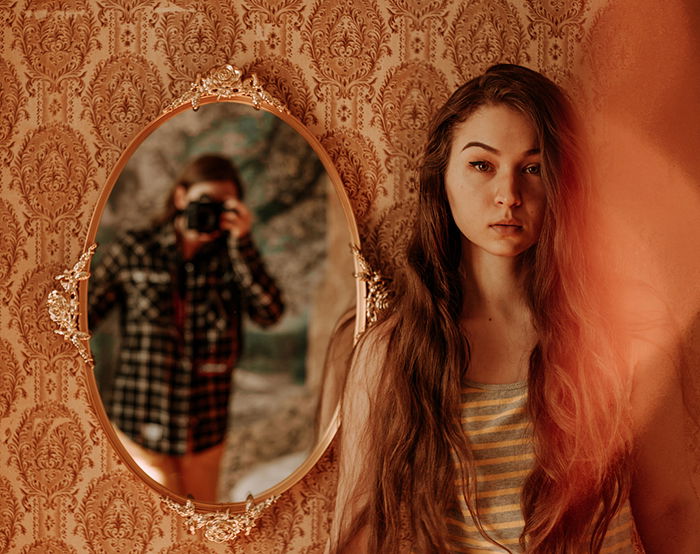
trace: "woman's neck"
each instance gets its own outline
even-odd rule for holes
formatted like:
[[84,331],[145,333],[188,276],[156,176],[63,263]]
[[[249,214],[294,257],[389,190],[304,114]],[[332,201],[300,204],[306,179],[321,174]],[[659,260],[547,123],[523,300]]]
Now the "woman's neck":
[[466,317],[483,316],[499,316],[508,317],[516,313],[521,313],[527,305],[527,301],[523,285],[523,276],[516,258],[493,255],[470,244],[469,250],[464,259],[462,273],[466,292],[465,297],[464,313]]
[[461,325],[469,341],[469,366],[465,377],[476,382],[498,384],[519,382],[527,379],[530,354],[538,339],[532,320],[532,315],[523,286],[523,277],[517,259],[492,255],[480,249],[472,247],[467,253],[463,269],[465,292]]

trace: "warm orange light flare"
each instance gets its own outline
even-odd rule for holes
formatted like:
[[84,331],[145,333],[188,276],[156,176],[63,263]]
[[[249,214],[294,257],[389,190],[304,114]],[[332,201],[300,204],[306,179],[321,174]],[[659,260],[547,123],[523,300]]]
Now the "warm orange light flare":
[[603,275],[601,291],[611,302],[611,316],[617,337],[631,340],[623,354],[633,362],[635,383],[633,406],[636,430],[643,435],[667,412],[683,405],[685,423],[665,430],[687,445],[689,473],[677,478],[692,481],[700,491],[700,353],[700,135],[700,7],[695,0],[619,0],[603,8],[594,21],[589,46],[580,62],[586,89],[593,92],[587,100],[586,118],[592,138],[594,218],[590,232],[593,247],[591,253]]

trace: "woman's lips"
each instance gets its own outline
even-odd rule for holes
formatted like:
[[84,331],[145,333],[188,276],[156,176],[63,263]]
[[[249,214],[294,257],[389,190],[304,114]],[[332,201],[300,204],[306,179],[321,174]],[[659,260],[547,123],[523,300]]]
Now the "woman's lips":
[[523,231],[523,226],[516,222],[509,221],[507,222],[498,222],[490,225],[490,227],[499,234],[503,236],[511,236],[519,234]]

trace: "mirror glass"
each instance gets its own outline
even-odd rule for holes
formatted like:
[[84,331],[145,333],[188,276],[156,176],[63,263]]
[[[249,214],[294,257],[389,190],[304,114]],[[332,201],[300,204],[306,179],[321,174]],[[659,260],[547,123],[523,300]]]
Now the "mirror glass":
[[[326,351],[334,327],[343,314],[354,314],[356,290],[350,244],[357,242],[355,229],[324,164],[308,141],[277,114],[233,101],[207,103],[164,119],[130,154],[101,210],[88,290],[88,321],[99,396],[119,440],[142,470],[173,493],[207,503],[244,501],[249,493],[256,496],[288,477],[301,466],[321,439],[330,420],[329,409],[319,407]],[[239,184],[228,173],[231,166],[237,171]]]

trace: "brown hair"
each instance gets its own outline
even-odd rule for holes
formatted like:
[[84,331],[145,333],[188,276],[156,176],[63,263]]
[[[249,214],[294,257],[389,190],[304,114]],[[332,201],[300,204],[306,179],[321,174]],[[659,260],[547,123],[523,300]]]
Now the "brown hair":
[[170,193],[164,213],[156,221],[164,222],[172,219],[178,212],[174,202],[175,189],[182,187],[187,191],[193,184],[209,181],[228,181],[233,183],[235,187],[237,198],[243,201],[243,190],[242,181],[238,170],[231,160],[222,156],[213,154],[205,154],[194,159],[187,164],[174,184]]
[[[536,245],[520,255],[526,292],[539,340],[530,356],[528,410],[532,422],[535,457],[534,467],[525,481],[521,501],[525,523],[520,545],[529,552],[566,553],[600,549],[609,523],[629,492],[628,462],[630,454],[629,422],[626,411],[627,378],[602,330],[598,309],[593,305],[588,270],[582,263],[585,251],[583,231],[586,197],[581,161],[580,134],[574,111],[562,89],[541,74],[520,66],[499,64],[460,87],[436,113],[432,122],[420,172],[419,207],[408,249],[406,270],[399,276],[393,307],[385,313],[386,355],[368,426],[369,457],[364,462],[369,500],[351,528],[368,524],[370,552],[398,552],[402,534],[408,532],[416,552],[448,552],[446,519],[449,507],[462,495],[483,537],[489,538],[479,522],[474,496],[476,488],[473,455],[460,423],[460,390],[469,362],[469,344],[459,325],[464,296],[468,295],[459,272],[463,240],[450,212],[444,180],[455,127],[484,105],[504,104],[528,116],[537,130],[547,204],[542,231]],[[400,522],[407,517],[408,529]]]

